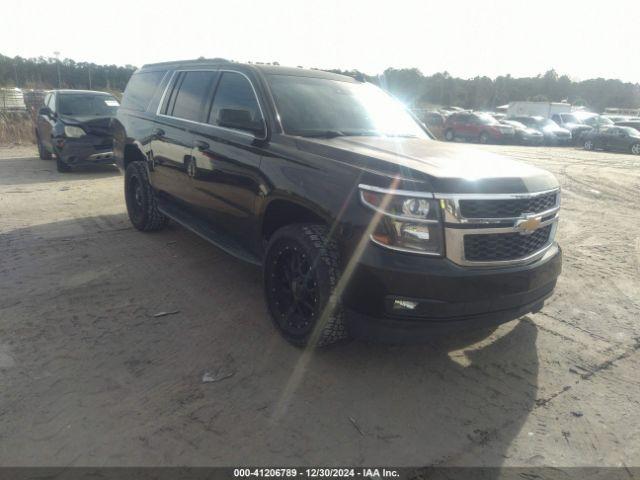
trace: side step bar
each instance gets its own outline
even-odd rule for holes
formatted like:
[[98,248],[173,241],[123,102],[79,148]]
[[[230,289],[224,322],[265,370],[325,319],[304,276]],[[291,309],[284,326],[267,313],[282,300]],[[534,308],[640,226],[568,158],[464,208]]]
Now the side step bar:
[[160,199],[158,207],[160,211],[172,220],[186,228],[214,245],[229,254],[241,260],[259,266],[263,265],[261,260],[252,253],[241,247],[228,236],[217,231],[208,224],[184,208]]

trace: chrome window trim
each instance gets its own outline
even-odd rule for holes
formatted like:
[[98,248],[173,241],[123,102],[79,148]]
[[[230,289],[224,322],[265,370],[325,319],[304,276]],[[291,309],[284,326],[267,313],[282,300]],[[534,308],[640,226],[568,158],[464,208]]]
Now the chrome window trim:
[[[266,140],[267,136],[267,125],[266,120],[259,97],[251,79],[244,73],[236,70],[224,69],[219,69],[203,68],[201,69],[186,69],[174,70],[170,79],[161,97],[160,102],[156,111],[156,116],[171,119],[177,120],[201,126],[209,127],[231,132],[252,138],[258,140]],[[257,103],[260,113],[265,132],[263,137],[258,137],[255,135],[241,130],[224,127],[203,122],[200,122],[164,114],[160,113],[162,107],[169,88],[172,84],[176,75],[183,72],[194,72],[194,71],[217,72],[222,73],[226,72],[239,74],[246,78],[250,85]],[[215,93],[213,100],[215,102]]]

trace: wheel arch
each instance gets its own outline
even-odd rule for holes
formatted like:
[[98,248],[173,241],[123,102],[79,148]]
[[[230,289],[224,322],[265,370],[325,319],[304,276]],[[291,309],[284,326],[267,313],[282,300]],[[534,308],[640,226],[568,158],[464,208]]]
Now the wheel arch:
[[261,216],[260,232],[264,241],[268,241],[271,236],[279,229],[288,225],[300,223],[314,223],[324,225],[330,224],[324,215],[319,214],[317,210],[310,206],[299,203],[292,200],[278,197],[271,200],[265,207]]

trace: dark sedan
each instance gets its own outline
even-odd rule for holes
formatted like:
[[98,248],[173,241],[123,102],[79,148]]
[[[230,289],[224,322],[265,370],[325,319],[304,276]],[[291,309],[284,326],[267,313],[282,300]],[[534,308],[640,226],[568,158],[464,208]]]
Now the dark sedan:
[[640,132],[630,127],[623,127],[615,126],[602,129],[598,131],[594,131],[586,135],[584,139],[584,148],[587,150],[601,149],[614,151],[629,152],[636,155],[640,155]]
[[520,116],[516,117],[510,117],[509,120],[517,121],[525,125],[542,133],[544,137],[544,143],[548,145],[569,145],[572,141],[572,136],[570,131],[557,125],[553,120],[538,116]]
[[515,139],[517,143],[525,145],[539,145],[544,143],[544,135],[539,131],[533,128],[528,127],[522,123],[514,120],[501,120],[500,123],[513,127],[515,131]]
[[48,93],[44,102],[44,107],[40,109],[36,124],[36,135],[40,159],[50,159],[53,153],[56,158],[58,171],[67,173],[73,166],[90,163],[114,163],[113,152],[113,140],[110,129],[110,121],[115,116],[119,103],[116,98],[107,93],[81,90],[55,90]]

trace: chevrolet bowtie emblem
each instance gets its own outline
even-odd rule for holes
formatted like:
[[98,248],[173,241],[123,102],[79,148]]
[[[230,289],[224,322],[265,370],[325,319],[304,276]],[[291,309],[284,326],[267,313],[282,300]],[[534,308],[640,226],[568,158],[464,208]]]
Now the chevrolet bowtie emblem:
[[540,216],[529,216],[525,218],[517,221],[515,225],[516,230],[520,233],[524,235],[531,234],[540,227],[542,220]]

